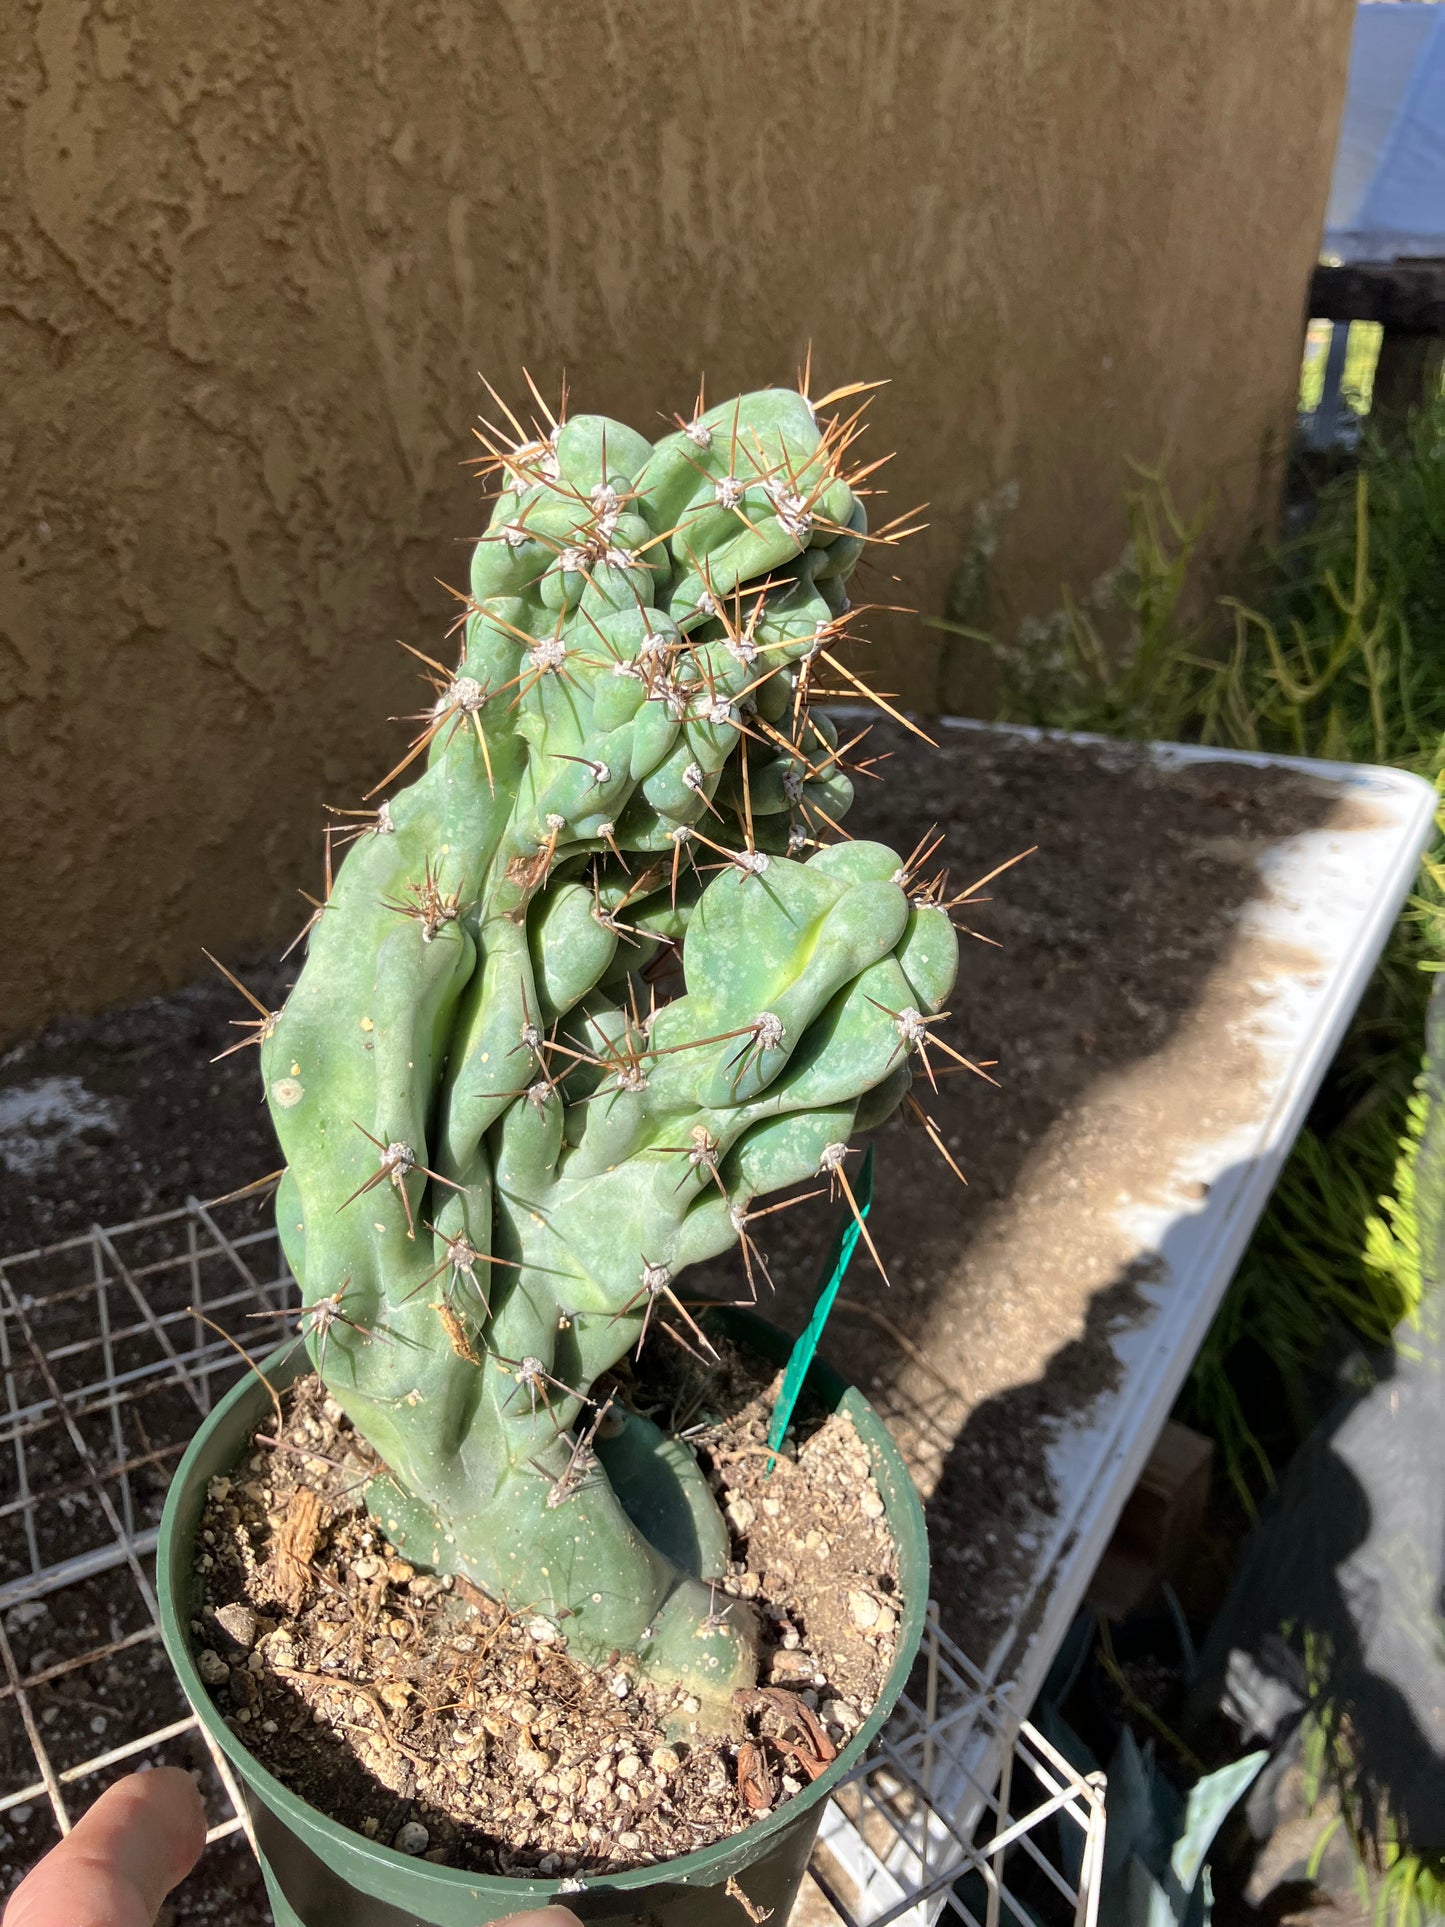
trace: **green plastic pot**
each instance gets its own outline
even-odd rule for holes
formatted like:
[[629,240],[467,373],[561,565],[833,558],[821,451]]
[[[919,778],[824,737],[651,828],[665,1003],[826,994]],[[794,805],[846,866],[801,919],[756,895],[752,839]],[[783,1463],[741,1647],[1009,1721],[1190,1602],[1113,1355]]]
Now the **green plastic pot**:
[[[744,1927],[743,1911],[724,1886],[734,1876],[754,1907],[770,1908],[779,1927],[786,1922],[804,1873],[827,1799],[881,1729],[903,1689],[921,1638],[928,1592],[928,1551],[923,1511],[906,1466],[886,1427],[860,1393],[815,1359],[807,1380],[813,1397],[851,1417],[865,1446],[898,1548],[903,1609],[897,1652],[875,1709],[822,1777],[780,1807],[727,1839],[664,1863],[570,1883],[556,1877],[524,1879],[483,1876],[411,1858],[337,1823],[290,1790],[250,1753],[216,1708],[196,1669],[189,1628],[197,1612],[194,1541],[210,1478],[233,1470],[267,1408],[267,1393],[255,1376],[245,1377],[203,1421],[170,1485],[157,1547],[157,1584],[164,1643],[201,1725],[227,1758],[242,1784],[277,1927],[481,1927],[520,1911],[558,1901],[598,1927]],[[749,1313],[728,1310],[711,1314],[727,1334],[777,1365],[787,1360],[792,1341]],[[274,1354],[263,1369],[280,1390],[309,1363],[299,1346]]]

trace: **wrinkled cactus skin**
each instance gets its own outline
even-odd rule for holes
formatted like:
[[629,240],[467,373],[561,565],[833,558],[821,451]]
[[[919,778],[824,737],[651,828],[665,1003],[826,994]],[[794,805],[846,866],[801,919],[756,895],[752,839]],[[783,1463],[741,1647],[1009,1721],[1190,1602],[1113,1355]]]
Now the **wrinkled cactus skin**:
[[[938,1011],[956,976],[956,936],[943,910],[910,899],[898,855],[872,842],[821,841],[852,800],[831,724],[797,697],[818,646],[838,636],[867,522],[805,397],[771,389],[712,409],[654,446],[618,422],[583,416],[510,453],[489,527],[475,548],[459,668],[442,672],[410,780],[355,837],[313,928],[298,983],[261,1043],[265,1088],[288,1165],[278,1193],[279,1231],[304,1296],[303,1332],[328,1388],[389,1469],[368,1495],[373,1512],[412,1558],[562,1624],[573,1651],[600,1664],[613,1654],[714,1710],[757,1676],[754,1631],[741,1604],[718,1615],[707,1582],[724,1574],[727,1534],[689,1450],[632,1415],[600,1426],[593,1451],[577,1450],[595,1379],[639,1343],[697,1342],[674,1295],[684,1268],[734,1246],[751,1201],[829,1169],[852,1131],[885,1118],[907,1089],[918,1017]],[[687,989],[651,1014],[640,971],[679,942]]]

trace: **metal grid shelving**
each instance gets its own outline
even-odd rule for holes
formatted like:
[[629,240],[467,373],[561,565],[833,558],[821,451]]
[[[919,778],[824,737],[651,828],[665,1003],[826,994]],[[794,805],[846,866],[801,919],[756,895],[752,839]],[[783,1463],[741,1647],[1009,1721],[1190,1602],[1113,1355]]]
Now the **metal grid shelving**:
[[[0,1895],[111,1780],[136,1766],[171,1761],[199,1770],[217,1842],[246,1828],[233,1776],[186,1706],[160,1643],[152,1561],[165,1487],[199,1419],[247,1367],[283,1337],[299,1301],[273,1229],[250,1202],[209,1208],[194,1199],[182,1210],[102,1229],[0,1260],[0,1378]],[[1082,1779],[1013,1709],[1007,1688],[992,1687],[931,1618],[921,1664],[888,1729],[830,1806],[796,1922],[842,1921],[846,1927],[996,1927],[1040,1917],[1093,1927],[1104,1816],[1102,1781]],[[1028,1917],[1011,1889],[1022,1872],[1032,1897]]]
[[845,1927],[1035,1927],[1042,1920],[1072,1927],[1097,1927],[1099,1875],[1105,1827],[1104,1775],[1082,1776],[1014,1707],[1009,1688],[994,1687],[939,1626],[932,1607],[912,1693],[906,1691],[875,1747],[838,1791],[823,1823],[811,1870],[813,1885]]

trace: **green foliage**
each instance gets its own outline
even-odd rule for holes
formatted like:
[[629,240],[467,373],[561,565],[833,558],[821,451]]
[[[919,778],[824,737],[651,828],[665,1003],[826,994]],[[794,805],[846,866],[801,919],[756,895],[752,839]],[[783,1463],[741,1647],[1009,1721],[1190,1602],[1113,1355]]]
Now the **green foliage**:
[[1202,1777],[1182,1797],[1155,1764],[1151,1742],[1140,1748],[1126,1726],[1108,1770],[1109,1806],[1100,1891],[1100,1916],[1123,1927],[1207,1927],[1212,1915],[1212,1895],[1206,1859],[1221,1825],[1256,1778],[1268,1755],[1260,1750]]
[[1357,1889],[1362,1908],[1369,1908],[1372,1927],[1432,1927],[1445,1917],[1445,1863],[1437,1856],[1422,1856],[1403,1843],[1380,1788],[1367,1801],[1360,1798],[1359,1770],[1351,1722],[1331,1695],[1333,1653],[1328,1639],[1305,1628],[1302,1636],[1307,1705],[1302,1732],[1302,1761],[1307,1808],[1313,1814],[1327,1788],[1334,1790],[1333,1813],[1324,1821],[1306,1867],[1307,1878],[1316,1880],[1332,1840],[1343,1830],[1354,1855]]
[[1388,1863],[1378,1887],[1375,1906],[1375,1927],[1433,1927],[1445,1917],[1445,1867],[1431,1863],[1414,1854],[1394,1848],[1388,1855]]
[[1420,416],[1405,453],[1367,446],[1359,471],[1326,489],[1307,530],[1275,557],[1257,609],[1230,597],[1212,603],[1204,592],[1201,547],[1208,510],[1186,520],[1173,505],[1163,476],[1145,470],[1126,498],[1130,537],[1121,563],[1080,599],[1067,594],[1052,617],[1025,620],[1008,642],[958,624],[940,624],[987,644],[999,670],[1003,718],[1058,727],[1347,760],[1391,761],[1433,776],[1440,770],[1445,717],[1445,680],[1438,672],[1434,645],[1445,629],[1445,403]]
[[[997,665],[1006,719],[1074,729],[1326,758],[1397,763],[1441,786],[1445,775],[1445,679],[1438,656],[1445,633],[1445,398],[1419,417],[1404,451],[1366,444],[1358,471],[1322,491],[1308,529],[1276,556],[1252,603],[1206,595],[1201,542],[1207,516],[1181,517],[1160,475],[1145,473],[1128,498],[1130,541],[1119,568],[1046,620],[1025,623],[1007,643],[960,624],[941,625],[988,643]],[[1381,1344],[1419,1300],[1400,1174],[1412,1154],[1410,1099],[1421,1053],[1426,972],[1445,968],[1445,830],[1441,833],[1352,1028],[1194,1368],[1189,1394],[1195,1420],[1215,1437],[1235,1488],[1247,1508],[1271,1476],[1271,1460],[1313,1423],[1306,1374],[1337,1334]],[[1258,1404],[1290,1416],[1282,1434],[1262,1440],[1239,1394],[1242,1378],[1275,1382]]]
[[1129,537],[1122,560],[1080,596],[1065,588],[1059,608],[1044,618],[1025,617],[1011,642],[961,621],[942,621],[934,625],[987,647],[998,673],[1001,720],[1134,738],[1175,740],[1197,723],[1202,681],[1210,676],[1209,623],[1186,615],[1206,513],[1187,521],[1177,513],[1161,475],[1141,471],[1140,484],[1125,495]]
[[[598,1662],[620,1652],[717,1710],[756,1674],[748,1609],[712,1610],[727,1534],[690,1452],[634,1415],[595,1410],[594,1381],[645,1340],[708,1346],[678,1291],[683,1270],[744,1240],[753,1199],[821,1173],[837,1178],[850,1134],[889,1115],[909,1085],[909,1060],[954,981],[957,943],[948,917],[881,845],[818,842],[852,800],[833,726],[808,710],[810,676],[844,632],[847,578],[868,539],[863,505],[842,472],[854,422],[820,424],[806,396],[772,389],[705,412],[654,446],[619,423],[582,415],[494,452],[502,493],[474,554],[456,669],[433,663],[435,696],[408,754],[376,792],[415,763],[424,771],[364,820],[311,931],[305,965],[284,1010],[262,1024],[262,1074],[286,1163],[277,1221],[306,1305],[303,1326],[317,1370],[388,1469],[367,1497],[392,1539],[434,1570],[465,1574],[493,1595],[561,1621],[574,1648]],[[681,961],[678,995],[653,1001],[669,953]]]

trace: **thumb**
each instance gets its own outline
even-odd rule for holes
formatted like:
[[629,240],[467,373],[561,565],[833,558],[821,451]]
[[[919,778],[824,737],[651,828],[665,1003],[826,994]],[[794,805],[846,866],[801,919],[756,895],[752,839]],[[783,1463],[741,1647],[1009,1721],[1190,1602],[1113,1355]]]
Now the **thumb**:
[[206,1829],[202,1800],[189,1774],[178,1768],[160,1768],[124,1778],[104,1792],[66,1838],[40,1861],[9,1900],[0,1927],[151,1927],[164,1896],[192,1869],[204,1846]]

